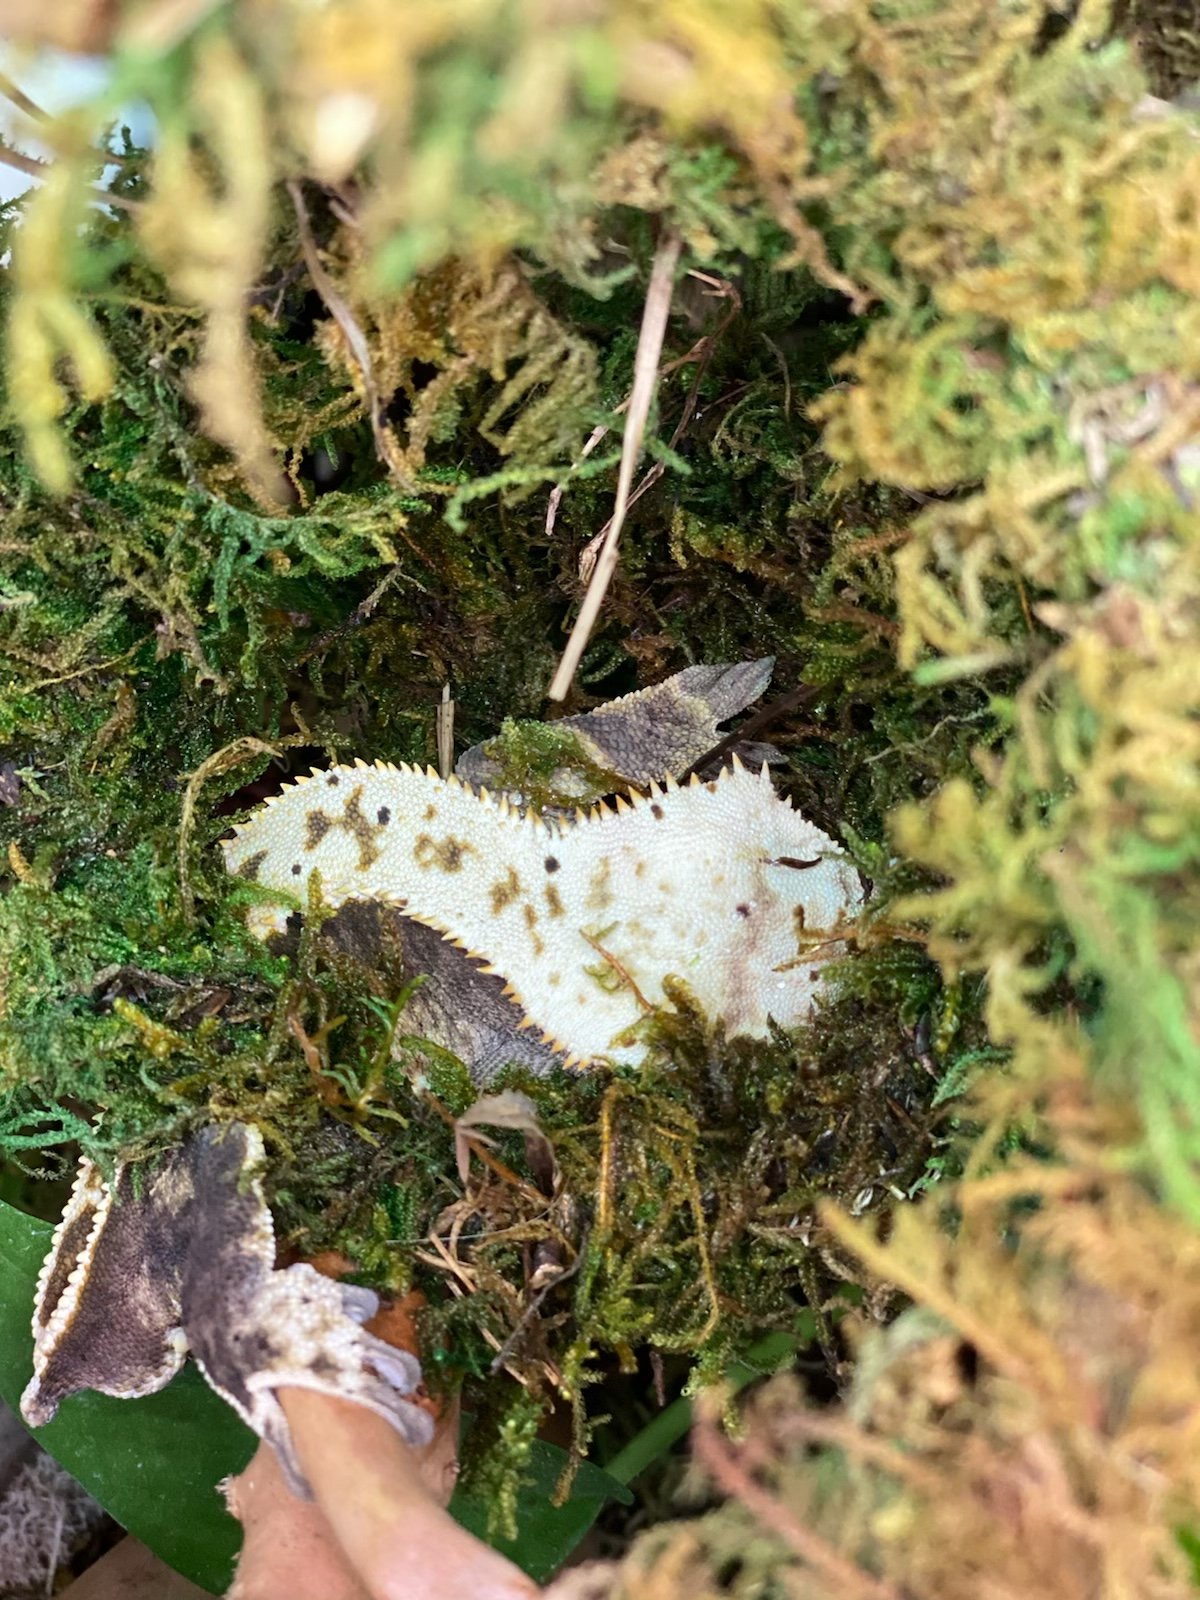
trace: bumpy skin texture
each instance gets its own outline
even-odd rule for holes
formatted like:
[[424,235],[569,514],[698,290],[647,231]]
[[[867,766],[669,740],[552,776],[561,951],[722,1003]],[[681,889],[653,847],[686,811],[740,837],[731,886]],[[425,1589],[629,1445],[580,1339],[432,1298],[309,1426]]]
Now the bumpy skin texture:
[[234,1124],[200,1131],[148,1173],[119,1166],[111,1190],[93,1165],[85,1161],[40,1277],[34,1317],[34,1377],[21,1399],[22,1415],[35,1428],[50,1421],[63,1400],[86,1387],[119,1397],[143,1396],[165,1386],[190,1350],[208,1381],[257,1433],[274,1446],[293,1492],[308,1493],[276,1390],[288,1384],[363,1403],[388,1421],[414,1446],[429,1442],[431,1417],[407,1398],[421,1381],[415,1359],[366,1333],[360,1325],[378,1306],[372,1292],[338,1284],[302,1264],[276,1271],[273,1227],[257,1176],[264,1152],[256,1130]]
[[[356,898],[388,901],[457,942],[503,977],[527,1021],[570,1060],[636,1062],[643,1053],[631,1031],[648,1010],[665,1002],[664,979],[682,978],[706,1015],[722,1019],[730,1034],[765,1035],[769,1016],[786,1028],[802,1021],[810,1009],[822,961],[835,950],[842,926],[861,898],[856,875],[833,841],[774,794],[766,769],[754,776],[737,762],[718,779],[681,789],[673,783],[610,810],[602,806],[565,827],[523,813],[508,803],[428,771],[360,763],[304,778],[265,805],[224,847],[229,870],[269,890],[295,896],[317,871],[323,899],[334,907]],[[250,926],[263,937],[286,924],[287,908],[268,904],[253,907]]]

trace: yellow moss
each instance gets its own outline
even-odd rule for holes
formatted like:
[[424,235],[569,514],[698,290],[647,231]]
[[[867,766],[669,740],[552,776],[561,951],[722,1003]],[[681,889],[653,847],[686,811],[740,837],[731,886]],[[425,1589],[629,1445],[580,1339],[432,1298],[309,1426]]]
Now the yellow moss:
[[6,332],[9,397],[21,423],[32,466],[53,493],[66,493],[73,480],[70,456],[57,423],[70,403],[70,393],[55,368],[60,359],[65,362],[84,401],[102,400],[113,384],[113,368],[108,352],[87,313],[78,305],[69,276],[70,236],[81,223],[88,188],[84,174],[64,161],[55,164],[26,208],[19,249],[15,252],[13,267],[14,288]]
[[[1120,1169],[1111,1152],[1130,1136],[1128,1114],[1120,1104],[1089,1093],[1080,1063],[1063,1058],[1049,1116],[1071,1149],[1062,1166],[1025,1161],[900,1211],[886,1245],[866,1226],[826,1207],[830,1233],[887,1286],[900,1285],[916,1304],[888,1329],[849,1323],[857,1375],[843,1407],[813,1408],[793,1375],[770,1382],[747,1406],[732,1438],[721,1438],[712,1404],[701,1411],[694,1448],[696,1468],[726,1502],[720,1510],[651,1530],[594,1590],[612,1600],[684,1600],[715,1593],[743,1600],[766,1593],[822,1600],[832,1592],[874,1600],[920,1595],[949,1600],[1153,1596],[1157,1600],[1187,1600],[1193,1593],[1200,1505],[1200,1386],[1193,1353],[1199,1308],[1200,1235]],[[946,1229],[946,1207],[959,1218],[953,1235]]]
[[[497,389],[476,424],[479,434],[503,455],[530,462],[556,459],[578,443],[581,407],[596,393],[595,357],[590,345],[553,318],[537,298],[517,261],[506,259],[486,267],[455,260],[421,276],[395,300],[371,294],[361,274],[351,274],[348,301],[370,352],[375,383],[382,398],[403,394],[409,411],[401,430],[384,424],[390,467],[403,480],[414,481],[424,467],[428,445],[455,427],[470,385],[484,378]],[[361,390],[359,366],[340,325],[331,319],[318,330],[318,341],[329,359],[346,370]],[[434,376],[418,385],[413,373],[418,363],[436,369]]]
[[[231,450],[253,492],[266,506],[280,506],[288,499],[277,455],[278,447],[263,423],[259,378],[246,324],[245,296],[262,261],[270,213],[273,163],[262,89],[228,37],[215,33],[200,44],[192,86],[191,119],[165,119],[156,144],[151,190],[138,219],[142,241],[181,298],[203,310],[206,319],[202,355],[189,383],[206,431]],[[197,149],[196,134],[204,139],[203,149]]]

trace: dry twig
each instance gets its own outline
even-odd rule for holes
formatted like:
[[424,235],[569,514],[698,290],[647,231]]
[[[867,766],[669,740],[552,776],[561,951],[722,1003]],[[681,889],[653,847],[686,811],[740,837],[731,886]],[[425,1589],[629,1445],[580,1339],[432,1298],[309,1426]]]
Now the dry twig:
[[673,230],[666,233],[658,245],[651,273],[635,360],[635,374],[625,430],[613,516],[582,605],[548,692],[550,699],[560,701],[565,697],[596,621],[616,565],[618,540],[628,507],[633,477],[658,376],[658,364],[673,294],[674,274],[681,250],[681,238]]
[[807,1527],[791,1510],[753,1478],[713,1422],[699,1415],[692,1433],[693,1452],[723,1492],[740,1502],[758,1522],[780,1539],[804,1565],[822,1575],[831,1591],[843,1600],[901,1600],[900,1591],[892,1584],[865,1573],[813,1530]]

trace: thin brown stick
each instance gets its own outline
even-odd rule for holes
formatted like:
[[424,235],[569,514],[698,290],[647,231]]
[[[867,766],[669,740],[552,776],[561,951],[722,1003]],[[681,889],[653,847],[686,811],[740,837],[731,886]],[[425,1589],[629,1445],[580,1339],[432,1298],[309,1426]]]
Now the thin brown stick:
[[674,275],[682,247],[681,237],[671,229],[664,235],[657,248],[651,272],[635,360],[634,381],[624,436],[613,518],[577,618],[548,692],[550,699],[561,701],[566,695],[596,621],[616,566],[618,541],[627,510],[633,475],[639,455],[658,375],[658,364],[673,294]]
[[[498,1177],[529,1197],[540,1206],[544,1204],[545,1198],[537,1188],[521,1177],[502,1161],[492,1155],[487,1146],[478,1139],[467,1133],[466,1141],[471,1151],[481,1163],[491,1169]],[[425,1101],[454,1133],[457,1120],[444,1104],[430,1091],[425,1091]]]
[[[21,86],[6,73],[0,71],[0,94],[33,121],[45,124],[52,123],[53,116],[37,102],[33,100]],[[103,156],[106,164],[123,165],[127,159],[124,153],[103,148],[97,153]]]
[[33,120],[45,122],[50,120],[48,113],[38,104],[12,79],[6,73],[0,72],[0,94]]
[[[567,486],[565,480],[555,485],[548,500],[544,534],[548,537],[552,534],[558,510]],[[580,452],[579,460],[585,460],[606,436],[609,431],[608,425],[600,424],[595,427]],[[628,396],[615,410],[614,414],[618,415],[627,409],[629,402]]]
[[789,420],[791,415],[792,399],[792,392],[790,374],[785,357],[778,344],[764,332],[760,332],[760,338],[776,357],[779,363],[784,385],[784,420]]
[[392,583],[404,575],[409,582],[416,582],[404,574],[398,562],[385,575],[366,598],[341,622],[327,630],[298,657],[296,663],[297,667],[304,665],[307,661],[324,650],[331,644],[369,618]]
[[452,696],[450,683],[443,684],[442,696],[436,711],[436,732],[439,773],[443,779],[447,779],[452,775],[454,760],[454,740],[455,702]]
[[[50,170],[52,163],[18,150],[0,138],[0,163],[38,179],[44,178]],[[99,185],[89,185],[89,192],[93,203],[102,203],[129,211],[142,210],[142,203],[124,196],[115,194]]]
[[581,929],[581,936],[613,969],[624,983],[632,992],[637,1002],[646,1013],[654,1008],[640,990],[627,968],[591,934]]
[[941,1497],[948,1493],[946,1476],[939,1471],[886,1441],[866,1432],[853,1423],[840,1417],[821,1417],[809,1411],[790,1415],[779,1424],[781,1436],[791,1441],[796,1439],[836,1447],[855,1459],[898,1477],[929,1498]]
[[[714,286],[715,293],[731,300],[729,310],[716,327],[701,339],[683,356],[663,366],[660,371],[660,380],[672,372],[692,363],[697,365],[683,408],[668,443],[671,450],[676,447],[690,423],[698,401],[701,382],[720,338],[742,308],[741,296],[731,283],[694,270],[688,275]],[[609,535],[613,519],[610,519],[582,550],[579,562],[580,577],[586,582],[591,578],[598,552]],[[629,496],[626,512],[665,474],[665,465],[655,461]]]
[[[31,120],[43,124],[49,124],[54,120],[51,114],[37,102],[33,100],[21,86],[6,73],[0,71],[0,96],[8,100]],[[126,154],[101,147],[97,154],[103,156],[105,164],[124,165],[127,160]]]
[[30,176],[43,177],[49,169],[49,163],[39,158],[31,156],[17,149],[0,139],[0,163],[9,166]]
[[820,685],[802,684],[769,704],[724,736],[680,774],[678,781],[683,784],[713,761],[733,750],[739,743],[755,738],[766,728],[786,715],[821,698],[826,690]]
[[822,1575],[840,1600],[902,1600],[901,1591],[890,1583],[867,1574],[796,1517],[779,1499],[753,1480],[714,1424],[701,1417],[695,1423],[692,1435],[693,1452],[724,1492],[741,1503],[762,1525],[779,1537],[799,1560]]
[[348,304],[325,269],[317,250],[300,184],[295,179],[288,179],[286,184],[296,217],[300,245],[313,286],[345,337],[349,351],[360,372],[364,397],[378,458],[402,485],[411,489],[411,485],[397,467],[380,415],[380,399],[367,339]]

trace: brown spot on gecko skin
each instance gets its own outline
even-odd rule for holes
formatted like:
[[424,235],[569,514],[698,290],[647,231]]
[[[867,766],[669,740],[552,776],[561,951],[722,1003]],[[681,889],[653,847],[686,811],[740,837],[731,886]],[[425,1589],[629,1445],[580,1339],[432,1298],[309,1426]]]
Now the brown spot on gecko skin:
[[321,841],[333,825],[330,818],[319,808],[307,813],[305,821],[305,842],[304,847],[306,851],[312,851]]
[[537,914],[532,905],[526,902],[523,907],[524,920],[530,932],[532,945],[536,956],[540,956],[544,954],[545,947],[544,942],[536,931],[538,922]]
[[793,910],[793,918],[797,935],[802,934],[805,930],[806,915],[804,905],[801,903],[795,906]]
[[601,860],[590,881],[586,901],[588,909],[604,910],[611,904],[612,896],[610,887],[611,871],[611,860],[606,855]]
[[551,884],[546,886],[544,892],[546,903],[551,917],[560,917],[564,914],[564,910],[561,898],[555,886]]
[[430,821],[437,817],[437,806],[431,803],[426,808],[424,815],[424,820]]
[[652,802],[650,808],[652,814],[657,820],[661,820],[664,815],[663,807],[658,802]]
[[638,859],[635,865],[635,877],[640,878],[644,875],[645,869],[645,861]]
[[415,842],[412,855],[420,867],[425,868],[436,866],[447,873],[456,872],[461,869],[464,856],[473,852],[473,846],[466,841],[449,836],[437,841],[428,834],[420,834]]
[[553,987],[557,987],[561,981],[561,973],[554,972],[549,974],[547,980],[548,984]]
[[736,906],[737,915],[747,919],[750,915],[750,906],[745,903],[741,903]]
[[381,826],[385,825],[390,821],[391,813],[389,807],[383,806],[378,809],[377,814],[377,823]]
[[359,871],[365,871],[379,858],[381,851],[375,841],[379,826],[370,822],[362,811],[361,804],[363,790],[361,784],[347,800],[341,821],[339,825],[357,841],[359,848]]
[[516,869],[510,866],[505,877],[490,886],[490,898],[492,914],[497,915],[516,898],[520,895],[522,888]]
[[247,858],[237,869],[237,876],[250,881],[255,881],[263,862],[269,853],[264,849]]
[[549,855],[544,859],[544,867],[547,873],[553,873],[559,870],[560,863],[556,857]]
[[327,778],[327,785],[331,787],[335,787],[339,785],[340,780],[338,775],[335,773],[330,773]]
[[357,841],[359,848],[358,870],[365,871],[379,858],[381,852],[374,840],[380,826],[370,821],[363,813],[361,803],[363,790],[361,784],[347,800],[340,818],[334,819],[318,807],[306,813],[304,850],[312,852],[334,827],[345,831]]
[[291,870],[291,874],[294,876],[299,876],[302,871],[301,863],[297,862],[292,865]]
[[768,864],[802,870],[813,868],[821,864],[821,858],[806,860],[785,856],[769,859]]

